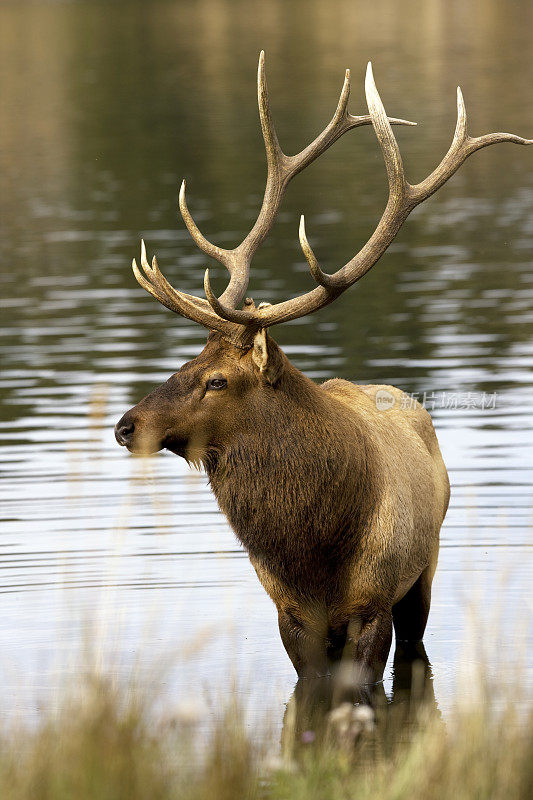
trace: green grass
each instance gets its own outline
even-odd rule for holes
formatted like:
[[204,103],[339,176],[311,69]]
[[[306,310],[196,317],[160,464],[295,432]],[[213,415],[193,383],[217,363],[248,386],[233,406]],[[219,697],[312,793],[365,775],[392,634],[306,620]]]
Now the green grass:
[[484,699],[467,708],[458,703],[444,721],[431,703],[410,707],[407,701],[379,708],[375,726],[364,714],[355,714],[350,735],[340,721],[336,726],[325,716],[312,735],[298,723],[298,709],[290,705],[285,718],[282,747],[277,736],[258,732],[261,727],[247,725],[234,693],[224,708],[214,714],[212,722],[183,713],[158,721],[156,699],[142,692],[135,684],[117,687],[110,678],[88,674],[80,678],[76,692],[66,697],[60,710],[32,728],[2,731],[0,746],[0,799],[5,800],[138,800],[248,800],[416,800],[524,800],[533,796],[533,715],[531,706],[516,698],[506,699],[492,687],[484,686]]

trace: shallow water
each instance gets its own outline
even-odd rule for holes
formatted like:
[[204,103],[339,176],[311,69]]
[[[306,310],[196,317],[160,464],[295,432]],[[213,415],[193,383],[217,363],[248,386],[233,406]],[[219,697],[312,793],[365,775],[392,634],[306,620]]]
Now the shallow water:
[[[431,171],[447,148],[455,125],[455,84],[462,82],[473,133],[504,129],[531,136],[532,8],[528,2],[413,2],[247,3],[203,0],[199,3],[0,3],[0,83],[5,111],[0,129],[3,311],[1,320],[0,643],[4,713],[32,714],[75,670],[80,644],[96,630],[100,651],[119,669],[179,658],[162,682],[171,702],[198,695],[204,686],[219,687],[235,677],[254,709],[286,701],[296,678],[278,637],[275,612],[201,476],[169,453],[143,463],[116,446],[112,426],[127,408],[202,348],[205,336],[194,324],[172,315],[137,287],[129,267],[142,235],[175,285],[200,294],[205,258],[194,247],[176,214],[177,188],[186,175],[190,208],[207,236],[226,247],[241,240],[253,223],[263,189],[264,163],[254,93],[257,53],[264,46],[272,101],[281,143],[289,154],[303,147],[330,118],[346,66],[352,67],[352,111],[363,114],[362,83],[366,59],[373,58],[376,79],[389,113],[418,121],[418,128],[397,130],[408,174],[416,182]],[[434,670],[437,701],[446,708],[463,664],[481,660],[479,646],[462,647],[470,608],[491,669],[503,682],[525,648],[523,613],[530,605],[533,416],[531,406],[533,351],[533,151],[507,145],[477,153],[447,186],[412,215],[380,264],[356,287],[320,313],[274,331],[295,365],[317,381],[336,376],[360,382],[392,383],[425,399],[433,415],[452,484],[426,645]],[[369,237],[387,196],[384,168],[370,129],[351,131],[290,187],[275,229],[255,260],[250,290],[256,301],[285,299],[312,286],[297,238],[299,213],[305,212],[308,235],[325,270],[334,271]],[[214,267],[215,288],[223,287],[222,269]]]

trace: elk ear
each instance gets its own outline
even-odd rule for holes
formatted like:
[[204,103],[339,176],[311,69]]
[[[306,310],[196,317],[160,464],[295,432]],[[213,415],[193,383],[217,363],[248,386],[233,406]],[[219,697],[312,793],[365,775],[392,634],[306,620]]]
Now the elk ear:
[[269,384],[274,385],[279,378],[282,370],[282,359],[279,350],[273,341],[268,335],[266,329],[262,329],[256,333],[253,341],[252,360]]

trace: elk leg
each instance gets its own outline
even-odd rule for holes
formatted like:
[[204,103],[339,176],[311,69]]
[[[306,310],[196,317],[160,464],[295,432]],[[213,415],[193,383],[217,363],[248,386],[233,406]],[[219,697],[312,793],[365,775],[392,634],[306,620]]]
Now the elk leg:
[[380,695],[384,695],[384,689],[380,683],[388,656],[392,639],[392,616],[390,611],[381,611],[370,617],[353,616],[348,624],[346,643],[341,662],[335,667],[335,705],[347,701],[353,703],[363,703],[374,706]]
[[394,655],[393,668],[393,679],[392,690],[393,702],[403,702],[407,699],[414,708],[422,702],[429,702],[436,708],[433,686],[433,680],[432,669],[422,641],[415,642],[406,641],[397,643]]
[[431,593],[431,584],[434,571],[428,566],[421,574],[415,583],[407,593],[392,609],[393,622],[397,642],[408,641],[413,642],[420,641],[423,637],[430,609]]
[[324,639],[304,625],[289,612],[278,608],[278,624],[282,641],[299,677],[320,677],[326,675],[328,671],[328,667],[326,655],[326,643]]
[[355,659],[358,664],[368,669],[375,681],[381,680],[389,652],[392,640],[392,617],[391,612],[381,612],[364,623],[355,648]]
[[392,639],[392,616],[390,611],[382,611],[364,619],[358,616],[352,618],[348,626],[348,632],[343,660],[353,663],[358,667],[360,674],[357,678],[358,682],[366,683],[375,682],[381,680],[389,652]]

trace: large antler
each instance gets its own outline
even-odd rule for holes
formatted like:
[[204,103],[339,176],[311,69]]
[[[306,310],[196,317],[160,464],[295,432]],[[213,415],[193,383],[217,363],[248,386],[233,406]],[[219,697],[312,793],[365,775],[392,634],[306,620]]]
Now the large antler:
[[[350,71],[346,71],[344,82],[336,110],[329,124],[309,145],[296,155],[287,156],[280,147],[271,114],[264,65],[264,52],[260,53],[257,81],[259,112],[267,159],[267,179],[262,206],[254,226],[239,246],[231,250],[216,246],[203,236],[190,214],[185,197],[185,180],[180,187],[179,208],[188,230],[198,247],[207,255],[216,259],[226,267],[230,274],[230,281],[219,301],[212,292],[207,271],[204,284],[208,301],[176,291],[162,275],[154,257],[151,268],[142,243],[141,262],[145,275],[141,273],[134,259],[133,270],[139,283],[165,306],[213,330],[218,330],[237,344],[249,341],[249,327],[256,330],[261,326],[252,319],[252,312],[235,308],[242,302],[248,286],[250,267],[253,256],[272,228],[286,188],[290,180],[322,154],[342,135],[353,128],[373,123],[370,115],[354,116],[348,113],[347,108],[350,92]],[[417,124],[392,117],[389,123],[405,125]],[[236,330],[230,323],[239,325]]]
[[[280,148],[270,114],[264,72],[263,52],[261,53],[258,76],[258,88],[261,122],[267,154],[268,174],[263,204],[255,225],[241,244],[233,250],[224,250],[208,242],[198,230],[185,204],[184,184],[180,193],[180,208],[189,231],[200,248],[224,264],[230,272],[230,282],[219,300],[212,291],[207,269],[204,282],[207,301],[177,292],[159,272],[155,258],[150,269],[143,252],[142,262],[148,281],[139,272],[134,261],[134,271],[139,282],[166,306],[222,334],[240,346],[247,346],[256,330],[309,314],[328,304],[359,279],[379,260],[412,210],[441,187],[473,152],[494,143],[509,142],[526,145],[533,144],[533,140],[506,133],[495,133],[471,138],[467,131],[466,113],[461,90],[457,92],[458,118],[452,144],[437,168],[421,183],[412,186],[406,181],[400,152],[390,123],[413,125],[407,121],[388,118],[376,88],[370,62],[367,69],[365,90],[370,116],[352,117],[347,111],[349,92],[349,74],[348,70],[335,115],[327,127],[309,146],[295,156],[286,156]],[[285,189],[290,179],[308,165],[350,128],[369,123],[373,125],[383,153],[389,184],[389,198],[384,212],[375,231],[360,251],[333,275],[328,275],[321,270],[307,239],[303,215],[300,224],[300,242],[313,276],[319,286],[304,295],[270,306],[242,310],[236,308],[246,292],[251,259],[271,228]]]

